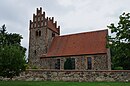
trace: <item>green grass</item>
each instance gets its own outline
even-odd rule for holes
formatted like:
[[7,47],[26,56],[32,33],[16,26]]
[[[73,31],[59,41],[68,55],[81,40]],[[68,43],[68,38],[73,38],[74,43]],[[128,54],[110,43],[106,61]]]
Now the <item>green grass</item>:
[[29,81],[31,82],[23,81],[0,81],[0,86],[130,86],[130,84],[129,82],[125,83],[127,82],[37,82]]

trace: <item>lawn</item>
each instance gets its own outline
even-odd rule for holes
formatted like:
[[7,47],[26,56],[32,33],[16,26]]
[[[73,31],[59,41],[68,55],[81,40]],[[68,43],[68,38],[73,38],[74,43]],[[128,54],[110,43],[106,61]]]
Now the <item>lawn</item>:
[[35,82],[29,81],[31,82],[27,81],[29,82],[25,81],[0,81],[0,86],[130,86],[130,84],[129,82],[125,83],[127,82]]

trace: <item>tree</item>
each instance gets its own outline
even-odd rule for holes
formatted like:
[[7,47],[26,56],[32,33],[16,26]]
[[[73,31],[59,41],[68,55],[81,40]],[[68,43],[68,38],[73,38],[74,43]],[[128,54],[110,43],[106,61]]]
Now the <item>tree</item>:
[[21,39],[22,39],[24,38],[20,35],[15,33],[8,33],[6,32],[6,28],[4,24],[1,29],[0,27],[0,44],[3,45],[19,45],[20,47]]
[[0,76],[12,78],[14,76],[19,75],[19,73],[25,70],[25,66],[26,62],[25,58],[26,48],[22,47],[20,43],[22,38],[22,36],[18,34],[14,33],[10,33],[6,32],[6,28],[4,24],[0,30]]
[[7,77],[12,78],[14,76],[19,75],[19,73],[25,70],[25,63],[26,63],[25,59],[25,55],[24,50],[23,50],[18,46],[5,46],[1,48],[0,49],[0,75],[4,77]]
[[6,40],[6,36],[4,36],[8,33],[6,33],[6,29],[5,24],[0,28],[0,45],[1,45],[5,44]]
[[112,57],[112,68],[115,69],[117,67],[121,67],[126,70],[129,69],[130,69],[130,13],[122,13],[124,14],[120,15],[118,24],[117,25],[116,27],[114,23],[113,25],[113,23],[108,26],[109,29],[111,30],[112,36],[110,36],[108,37],[109,43],[110,44],[108,44],[111,49]]

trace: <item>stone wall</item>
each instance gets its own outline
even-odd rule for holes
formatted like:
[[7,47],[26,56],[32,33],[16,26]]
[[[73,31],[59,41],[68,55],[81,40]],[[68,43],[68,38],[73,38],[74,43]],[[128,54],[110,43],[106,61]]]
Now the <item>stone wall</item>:
[[18,77],[13,78],[13,80],[18,80],[33,81],[71,81],[86,82],[101,81],[117,81],[126,82],[130,81],[130,70],[114,70],[110,71],[106,70],[98,71],[100,70],[93,71],[95,70],[91,71],[83,71],[85,70],[79,71],[73,71],[65,70],[67,71],[63,70],[65,71],[57,70],[44,70],[40,69],[42,70],[27,70],[27,71],[23,73]]
[[109,67],[108,63],[108,59],[106,58],[109,58],[105,55],[94,55],[93,58],[94,56],[93,60],[94,58],[93,66],[93,70],[108,70],[109,69],[108,65]]
[[60,59],[60,70],[64,70],[64,63],[66,62],[67,58],[74,58],[75,60],[75,70],[88,70],[87,63],[87,58],[90,57],[92,58],[92,69],[90,70],[109,70],[108,63],[108,58],[106,54],[103,54],[99,55],[90,55],[76,56],[61,57],[57,57],[53,58],[55,57],[49,58],[43,58],[39,61],[41,61],[41,66],[42,64],[41,68],[44,69],[55,69],[55,65],[57,61],[55,60]]

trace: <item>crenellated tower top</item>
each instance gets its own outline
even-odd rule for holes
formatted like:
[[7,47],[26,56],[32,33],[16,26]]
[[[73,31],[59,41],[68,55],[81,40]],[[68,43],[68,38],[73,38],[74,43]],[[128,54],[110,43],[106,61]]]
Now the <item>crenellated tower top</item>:
[[54,21],[54,17],[46,17],[45,12],[42,12],[42,9],[41,6],[39,10],[37,7],[36,14],[33,14],[33,20],[30,20],[30,25],[29,29],[35,29],[39,28],[46,27],[51,30],[55,32],[59,35],[60,35],[60,26],[57,26],[57,21]]

